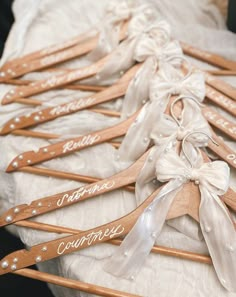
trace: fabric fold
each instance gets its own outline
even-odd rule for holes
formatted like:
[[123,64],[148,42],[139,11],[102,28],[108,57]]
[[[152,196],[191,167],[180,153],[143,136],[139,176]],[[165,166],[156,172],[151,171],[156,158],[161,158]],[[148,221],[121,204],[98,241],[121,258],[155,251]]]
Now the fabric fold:
[[191,167],[187,161],[179,156],[174,150],[168,150],[156,161],[156,174],[157,180],[168,183],[160,190],[160,192],[143,212],[130,232],[112,257],[107,261],[105,269],[116,276],[132,279],[142,266],[144,262],[161,231],[171,205],[177,193],[183,190],[186,182],[193,181],[200,188],[201,202],[199,212],[200,225],[216,272],[221,283],[227,290],[235,292],[236,286],[234,278],[236,271],[236,255],[235,251],[236,243],[236,235],[234,225],[230,216],[225,206],[218,195],[222,195],[228,190],[230,172],[227,163],[220,161],[216,161],[209,163],[203,163],[201,156],[195,161],[194,167]]

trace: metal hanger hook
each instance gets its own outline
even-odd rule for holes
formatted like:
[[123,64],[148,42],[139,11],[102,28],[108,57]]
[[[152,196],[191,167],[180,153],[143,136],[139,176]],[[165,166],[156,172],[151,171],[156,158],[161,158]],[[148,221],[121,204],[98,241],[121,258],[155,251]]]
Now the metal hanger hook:
[[170,109],[170,113],[172,117],[180,128],[181,124],[177,118],[176,117],[173,110],[175,104],[180,100],[186,99],[190,99],[194,101],[198,106],[203,107],[205,106],[199,102],[196,98],[190,95],[181,95],[175,99],[171,104]]
[[194,134],[202,134],[208,137],[208,139],[212,141],[212,143],[218,146],[220,145],[211,137],[211,136],[206,133],[202,131],[194,131],[189,133],[183,138],[182,143],[182,147],[183,153],[185,157],[189,163],[191,167],[192,168],[193,168],[193,164],[192,164],[191,160],[186,152],[185,147],[185,143],[188,137]]

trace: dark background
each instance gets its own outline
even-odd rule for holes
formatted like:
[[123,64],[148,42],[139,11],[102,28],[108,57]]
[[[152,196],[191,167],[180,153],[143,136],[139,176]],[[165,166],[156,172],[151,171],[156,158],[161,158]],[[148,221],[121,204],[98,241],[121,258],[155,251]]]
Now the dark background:
[[[0,297],[30,297],[34,296],[35,297],[39,296],[42,297],[53,297],[53,296],[48,289],[45,283],[28,279],[18,276],[12,274],[8,274],[0,277]],[[4,44],[11,26],[14,20],[11,10],[12,0],[0,0],[0,57],[3,50]],[[0,231],[0,259],[11,252],[23,248],[23,246],[19,240],[1,228]],[[236,32],[236,0],[230,0],[229,4],[227,25],[231,31]]]

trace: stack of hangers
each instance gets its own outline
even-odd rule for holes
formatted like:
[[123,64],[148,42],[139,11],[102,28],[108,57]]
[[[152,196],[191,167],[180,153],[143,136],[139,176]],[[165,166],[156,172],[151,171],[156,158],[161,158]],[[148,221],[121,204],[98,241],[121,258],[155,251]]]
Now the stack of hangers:
[[[1,83],[19,85],[8,89],[2,99],[2,109],[1,150],[3,155],[1,176],[4,183],[2,190],[5,199],[0,220],[0,226],[14,225],[19,226],[15,230],[28,248],[8,255],[0,263],[0,274],[11,272],[80,290],[78,297],[90,294],[105,296],[167,296],[174,293],[178,296],[184,293],[194,296],[198,294],[217,294],[221,296],[234,296],[236,268],[235,256],[236,242],[234,216],[236,195],[231,185],[236,164],[236,155],[229,141],[235,141],[235,107],[236,91],[232,86],[191,64],[182,52],[194,56],[222,68],[235,71],[235,63],[219,56],[198,50],[174,39],[171,27],[153,5],[124,1],[112,1],[104,14],[104,22],[100,22],[86,33],[68,41],[7,62],[1,67]],[[54,287],[53,292],[59,296],[78,293]],[[35,272],[24,268],[36,263],[42,272]],[[28,77],[23,75],[46,68],[45,72]],[[51,68],[68,60],[74,69],[61,65],[57,68]],[[82,67],[77,67],[78,61],[73,61],[82,55]],[[50,274],[62,274],[57,277]],[[168,257],[155,253],[173,256]]]

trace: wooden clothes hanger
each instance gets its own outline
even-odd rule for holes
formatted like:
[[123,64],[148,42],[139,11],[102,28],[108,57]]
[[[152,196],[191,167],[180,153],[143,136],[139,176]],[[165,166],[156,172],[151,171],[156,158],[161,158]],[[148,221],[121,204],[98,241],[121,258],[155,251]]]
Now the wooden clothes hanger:
[[[41,123],[87,108],[105,102],[112,100],[125,94],[129,83],[133,78],[141,66],[142,65],[135,65],[123,75],[124,76],[113,85],[91,97],[92,96],[74,100],[70,102],[46,108],[36,112],[31,113],[30,115],[17,117],[7,122],[2,128],[0,134],[3,135],[10,132],[17,133],[17,135],[23,135],[30,132],[21,131],[22,128],[38,125]],[[210,108],[205,107],[203,111],[210,123],[225,133],[234,140],[236,135],[232,132],[235,128],[235,124],[228,120]],[[227,98],[208,86],[206,93],[208,98],[216,104],[220,106],[228,112],[236,116],[236,105],[231,99]],[[34,131],[30,136],[50,138],[52,135],[45,134]],[[227,127],[221,123],[226,123],[227,120]],[[112,116],[114,115],[109,111]],[[38,104],[41,104],[40,100]]]
[[3,263],[4,263],[4,262],[3,261]]
[[[53,89],[57,88],[70,83],[93,76],[98,75],[102,68],[112,55],[112,53],[104,58],[89,66],[73,70],[71,70],[65,74],[55,75],[45,80],[41,80],[27,86],[23,86],[10,91],[4,96],[2,100],[2,104],[8,104],[12,102],[16,99],[28,97],[37,94]],[[220,80],[215,78],[211,75],[209,73],[205,73],[205,78],[207,83],[218,90],[232,98],[236,100],[236,92],[235,88],[228,84]]]
[[[41,70],[46,69],[51,66],[68,61],[72,59],[77,58],[86,54],[93,50],[96,46],[99,38],[97,36],[82,42],[77,45],[68,48],[63,51],[60,51],[56,53],[51,54],[45,57],[29,61],[19,65],[15,68],[12,67],[7,69],[1,73],[6,73],[5,74],[0,81],[3,82],[19,77],[28,73]],[[122,27],[119,38],[120,41],[124,40],[127,35],[127,22]]]
[[[11,264],[17,258],[17,262],[15,269],[20,269],[42,261],[44,261],[63,255],[68,254],[98,243],[104,242],[112,238],[115,238],[128,233],[131,229],[139,217],[155,198],[160,191],[162,187],[161,187],[150,196],[135,210],[129,214],[119,219],[107,224],[73,235],[68,236],[45,243],[34,246],[29,250],[22,250],[12,253],[4,258],[1,262],[2,269],[0,269],[0,274],[4,274],[12,271]],[[184,185],[180,193],[177,194],[166,219],[173,218],[187,214],[198,220],[198,210],[200,197],[197,183],[190,182]]]
[[[108,57],[105,57],[92,65],[87,67],[81,68],[75,70],[71,70],[69,73],[58,75],[54,75],[48,79],[38,81],[26,86],[21,86],[17,88],[12,90],[5,95],[2,100],[3,105],[11,103],[19,99],[23,99],[27,97],[67,85],[73,82],[97,75],[108,60]],[[221,80],[215,78],[209,74],[205,72],[205,78],[207,83],[217,90],[223,93],[227,100],[232,99],[236,100],[236,92],[235,88],[226,83]]]
[[197,59],[219,67],[225,69],[235,71],[236,69],[236,62],[218,55],[210,52],[208,51],[202,50],[198,48],[196,48],[186,43],[181,41],[180,43],[185,54]]
[[[9,263],[9,267],[2,267],[0,270],[0,275],[11,272],[10,264],[13,263],[13,259],[16,258],[18,259],[17,264],[17,269],[21,269],[34,264],[37,263],[36,257],[40,255],[41,259],[39,262],[48,260],[58,256],[67,254],[98,243],[104,242],[112,238],[113,239],[127,234],[130,230],[134,224],[137,219],[148,205],[151,203],[160,191],[161,187],[150,196],[135,210],[129,214],[119,219],[112,222],[92,229],[87,231],[83,231],[75,235],[67,236],[50,242],[37,245],[33,247],[28,251],[26,250],[22,250],[14,252],[7,256],[2,259],[0,266],[4,263]],[[190,182],[185,186],[184,194],[186,194],[185,201],[191,200],[191,197],[196,197],[195,194],[198,193],[199,195],[198,189],[194,183]],[[89,245],[86,239],[81,242],[81,246],[78,241],[78,247],[72,247],[72,240],[75,244],[75,242],[82,238],[88,237],[91,233],[96,234],[106,235],[102,238],[102,236],[94,238]],[[176,217],[174,213],[178,213],[178,216],[183,214],[183,205],[178,211],[171,209],[167,218],[171,218]],[[69,248],[62,252],[60,249],[58,254],[57,251],[57,247],[62,246],[61,242],[65,247],[68,243]],[[176,204],[180,204],[177,201],[181,201],[183,196],[183,191],[180,196],[176,196],[176,200]],[[192,209],[191,214],[192,216],[197,203],[195,203],[193,208],[192,202],[188,207]],[[191,211],[184,210],[185,213]],[[196,213],[193,215],[197,217]],[[44,249],[46,245],[47,249]]]
[[[50,211],[55,209],[55,207],[61,206],[67,205],[68,201],[61,201],[61,196],[56,195],[55,197],[50,197],[43,201],[39,200],[33,202],[30,206],[24,205],[14,208],[13,208],[3,215],[0,220],[0,225],[3,226],[9,223],[15,222],[16,219],[19,220],[43,213],[46,211]],[[115,186],[115,188],[125,186],[134,182],[135,182],[139,170],[143,165],[143,161],[146,160],[146,154],[142,157],[135,163],[127,170],[120,174],[114,176],[115,179],[118,179],[119,182],[115,182],[115,184],[111,187],[109,187],[109,190],[113,190]],[[85,188],[82,187],[84,193],[83,198],[90,197],[91,193],[88,192],[95,186],[96,188],[95,184],[86,186]],[[20,155],[21,157],[18,156],[15,160],[24,160],[28,165],[27,159],[27,155],[23,154],[25,155]],[[234,207],[232,199],[232,195],[235,194],[230,194],[231,197],[225,201],[228,204],[232,207]],[[73,190],[65,195],[72,197],[76,194],[77,190]],[[136,175],[131,175],[129,171],[133,171],[133,166],[136,168]],[[29,171],[25,165],[21,164],[22,168],[23,166],[22,171],[29,172]],[[99,184],[98,187],[102,187],[102,193],[108,189]],[[121,180],[120,177],[125,177],[125,182],[120,183]],[[13,167],[14,162],[18,161],[14,161],[9,167],[11,171]],[[33,173],[37,172],[37,168],[33,167]],[[62,197],[64,197],[65,193],[62,193]],[[50,208],[46,205],[50,204]],[[44,209],[41,205],[45,205]],[[46,172],[41,172],[42,175]],[[80,196],[79,200],[83,199]],[[43,155],[45,152],[42,151]],[[50,200],[53,198],[53,201]],[[47,151],[47,153],[51,151]],[[17,164],[17,166],[21,166]],[[74,198],[71,199],[74,200]]]

